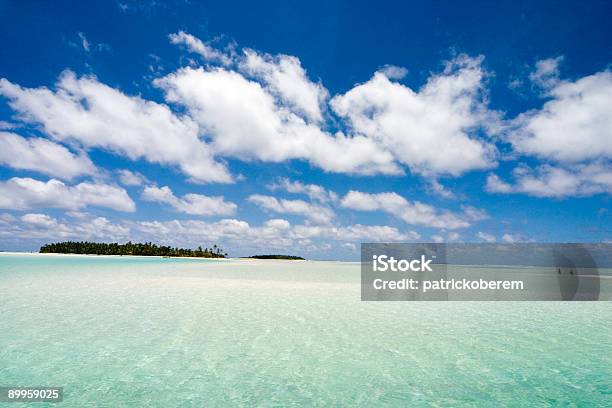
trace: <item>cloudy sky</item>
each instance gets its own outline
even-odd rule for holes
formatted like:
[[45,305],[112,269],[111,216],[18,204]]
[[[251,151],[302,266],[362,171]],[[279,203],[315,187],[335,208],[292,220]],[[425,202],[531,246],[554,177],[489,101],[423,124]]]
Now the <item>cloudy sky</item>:
[[598,242],[612,240],[612,94],[610,6],[604,2],[485,2],[460,5],[456,2],[332,2],[272,3],[118,1],[69,3],[0,1],[0,235],[0,250],[37,250],[42,243],[59,240],[146,241],[191,247],[219,244],[234,257],[256,253],[290,253],[318,259],[356,259],[360,242],[389,241],[544,242]]

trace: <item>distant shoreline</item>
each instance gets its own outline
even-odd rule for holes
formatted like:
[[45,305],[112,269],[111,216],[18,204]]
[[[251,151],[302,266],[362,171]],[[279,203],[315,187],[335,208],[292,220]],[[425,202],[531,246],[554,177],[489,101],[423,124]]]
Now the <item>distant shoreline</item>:
[[[53,257],[94,257],[101,258],[105,257],[112,258],[148,258],[171,259],[178,259],[203,260],[207,261],[211,260],[218,261],[245,261],[249,262],[268,261],[299,262],[310,261],[305,259],[301,260],[271,259],[260,259],[248,257],[224,258],[187,257],[173,257],[153,255],[150,256],[146,255],[109,255],[85,254],[63,253],[51,253],[29,252],[0,251],[0,255],[20,255],[44,257],[50,256]],[[333,263],[337,261],[329,261]]]
[[133,258],[144,258],[177,259],[185,259],[208,260],[238,260],[241,258],[225,258],[209,257],[211,258],[203,257],[190,257],[186,256],[180,257],[176,257],[156,255],[128,255],[88,254],[62,253],[51,253],[29,252],[0,251],[0,255],[4,254],[15,255],[42,256],[51,256],[84,257],[101,257],[124,258],[130,257]]
[[[202,260],[206,261],[211,260],[223,262],[239,263],[251,263],[255,264],[272,263],[288,263],[312,263],[317,262],[324,263],[329,262],[333,263],[352,264],[360,264],[360,261],[342,260],[334,260],[330,259],[322,260],[317,260],[307,259],[298,261],[277,259],[263,259],[243,258],[239,257],[233,258],[210,258],[188,257],[175,257],[169,259],[181,259]],[[96,257],[121,258],[155,258],[164,259],[164,256],[147,256],[125,255],[106,255],[84,254],[45,253],[33,252],[0,251],[0,256],[5,255],[12,255],[40,257],[85,257],[92,258]]]

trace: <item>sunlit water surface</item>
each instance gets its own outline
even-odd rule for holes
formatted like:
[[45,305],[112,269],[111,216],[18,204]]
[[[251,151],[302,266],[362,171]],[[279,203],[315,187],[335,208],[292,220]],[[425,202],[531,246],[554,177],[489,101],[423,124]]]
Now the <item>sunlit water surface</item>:
[[331,262],[217,261],[182,259],[11,255],[0,255],[0,386],[27,385],[64,386],[64,401],[60,404],[31,404],[38,407],[116,407],[335,406],[517,406],[610,406],[612,402],[612,303],[600,302],[360,302],[359,264]]

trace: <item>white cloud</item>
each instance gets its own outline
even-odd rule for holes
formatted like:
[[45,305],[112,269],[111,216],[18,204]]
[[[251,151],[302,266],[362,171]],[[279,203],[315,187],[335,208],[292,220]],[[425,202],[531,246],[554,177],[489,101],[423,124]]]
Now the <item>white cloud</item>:
[[489,174],[487,178],[485,189],[489,192],[496,193],[510,193],[514,191],[514,187],[502,180],[495,174]]
[[432,242],[437,243],[456,242],[460,241],[461,237],[462,236],[458,233],[454,231],[450,232],[444,236],[439,234],[435,234],[430,237]]
[[[298,58],[285,55],[273,56],[246,49],[243,56],[231,56],[238,72],[217,68],[185,68],[154,82],[166,92],[166,100],[185,106],[206,134],[212,138],[215,151],[221,155],[267,161],[303,159],[327,171],[366,174],[402,174],[398,163],[405,164],[414,172],[430,175],[446,174],[456,176],[470,170],[495,166],[496,147],[476,137],[480,130],[491,131],[497,124],[497,114],[487,109],[483,81],[485,73],[481,66],[482,58],[472,58],[462,55],[447,63],[444,72],[430,77],[426,85],[417,92],[392,80],[406,75],[406,69],[387,65],[373,75],[373,79],[331,99],[332,110],[350,125],[352,132],[349,136],[339,132],[332,136],[317,125],[324,120],[324,105],[328,98],[327,89],[309,79]],[[200,41],[185,33],[179,33],[183,43]]]
[[482,232],[478,232],[477,235],[478,238],[488,243],[492,243],[496,242],[496,237],[493,235],[488,233]]
[[168,186],[159,187],[155,186],[146,186],[141,196],[142,200],[168,204],[176,210],[187,214],[202,215],[230,215],[236,212],[237,207],[235,203],[225,201],[223,197],[219,196],[215,196],[211,197],[203,195],[190,193],[184,195],[180,198],[175,196],[172,191]]
[[511,184],[501,179],[496,174],[490,174],[487,179],[486,189],[490,192],[499,193],[522,193],[538,197],[555,197],[560,198],[578,196],[585,196],[602,193],[612,194],[612,169],[609,163],[600,163],[596,162],[591,164],[578,164],[569,169],[547,165],[541,165],[535,171],[523,165],[518,167],[513,171],[515,183]]
[[211,137],[213,148],[217,154],[247,160],[278,162],[294,159],[303,159],[327,171],[364,174],[398,174],[402,171],[394,162],[391,154],[381,149],[371,140],[362,136],[348,137],[340,133],[328,134],[315,125],[306,123],[304,119],[283,105],[277,105],[278,100],[258,83],[247,79],[239,73],[218,68],[209,70],[185,68],[153,82],[166,92],[166,99],[170,102],[185,106],[193,119],[200,125],[202,132]]
[[341,247],[345,248],[352,252],[357,252],[357,248],[355,244],[353,243],[348,242],[346,243],[341,244]]
[[517,152],[559,162],[578,162],[588,160],[612,158],[612,116],[609,111],[612,104],[612,72],[605,71],[581,78],[574,82],[568,81],[559,81],[552,85],[547,94],[551,99],[539,110],[535,110],[521,114],[513,121],[513,129],[509,135],[509,140]]
[[[216,222],[208,222],[196,220],[146,221],[131,224],[133,234],[146,240],[154,237],[157,242],[167,242],[173,245],[182,244],[188,246],[193,246],[206,242],[215,242],[231,246],[233,251],[260,249],[268,252],[283,249],[289,250],[295,253],[305,251],[326,251],[333,247],[329,243],[353,244],[361,241],[382,242],[415,241],[421,237],[414,231],[403,233],[394,227],[377,225],[362,225],[358,224],[343,226],[317,225],[291,225],[288,221],[281,219],[270,219],[260,226],[253,226],[244,221],[233,219],[224,219]],[[320,245],[321,240],[326,241]]]
[[127,186],[139,186],[149,181],[145,176],[138,172],[134,172],[127,169],[118,170],[119,177],[119,181],[123,184]]
[[179,31],[179,32],[168,35],[172,44],[182,44],[186,46],[189,51],[201,55],[204,60],[216,62],[226,65],[230,64],[232,62],[231,58],[207,44],[206,44],[199,39],[183,31]]
[[[378,174],[399,175],[404,173],[403,164],[415,172],[431,176],[446,174],[456,176],[470,170],[492,167],[495,163],[496,148],[476,136],[481,133],[488,133],[496,122],[496,115],[488,110],[484,93],[482,59],[461,56],[448,63],[442,73],[432,76],[418,92],[391,80],[406,74],[402,68],[386,66],[369,81],[331,99],[331,106],[344,122],[330,127],[326,117],[328,92],[322,85],[309,79],[298,58],[285,55],[270,55],[247,50],[241,55],[231,52],[224,54],[185,32],[170,34],[171,43],[186,45],[190,50],[234,69],[216,67],[184,68],[153,82],[165,92],[166,101],[185,108],[186,114],[178,115],[166,105],[127,95],[103,84],[93,77],[78,77],[68,70],[61,75],[55,89],[39,88],[23,88],[4,79],[0,80],[0,90],[23,121],[40,125],[43,131],[54,139],[91,149],[103,149],[128,158],[177,167],[194,182],[231,182],[232,178],[224,162],[215,160],[215,156],[269,162],[303,160],[328,172],[370,175]],[[350,129],[348,134],[343,131],[331,132],[330,128]]]
[[448,242],[454,242],[459,241],[461,237],[459,233],[455,232],[449,232],[447,236],[447,237]]
[[79,32],[78,34],[80,41],[81,39],[81,44],[84,50],[88,52],[90,51],[90,43],[82,32]]
[[466,205],[462,205],[462,207],[463,213],[465,218],[472,221],[479,221],[484,220],[489,218],[489,216],[485,210],[479,209],[472,206]]
[[[225,67],[184,68],[153,82],[165,92],[166,101],[186,109],[186,114],[178,114],[168,106],[125,94],[101,83],[94,77],[78,77],[68,70],[61,75],[55,88],[23,88],[4,79],[0,80],[0,92],[23,121],[36,124],[51,138],[69,144],[70,148],[102,149],[128,158],[177,167],[194,182],[233,182],[223,158],[272,162],[303,160],[326,171],[353,174],[403,174],[403,166],[428,178],[433,193],[450,199],[454,194],[437,181],[440,175],[458,176],[468,171],[496,166],[496,146],[485,136],[494,134],[499,123],[497,113],[488,109],[482,58],[462,55],[447,63],[443,72],[431,75],[423,87],[414,90],[396,81],[407,73],[402,67],[384,66],[368,81],[332,98],[322,84],[311,81],[298,58],[285,55],[270,55],[247,49],[243,54],[221,52],[187,33],[180,31],[169,36],[172,43],[185,45],[208,60],[221,62]],[[605,71],[573,81],[559,80],[558,67],[561,58],[538,61],[530,80],[546,85],[546,96],[552,98],[540,109],[519,115],[509,127],[508,138],[517,153],[534,155],[561,163],[559,167],[543,167],[530,177],[518,174],[516,187],[490,175],[488,187],[491,191],[524,192],[535,195],[560,196],[610,191],[607,176],[612,152],[612,115],[608,114],[612,93],[612,73]],[[31,155],[22,161],[5,152],[0,153],[0,160],[15,168],[20,165],[56,177],[70,178],[80,174],[76,165],[93,167],[85,153],[76,155],[63,146],[54,144],[58,160],[49,166],[40,165],[36,155],[43,155],[45,139],[18,139],[11,135],[13,145]],[[336,200],[322,186],[287,184],[283,188],[290,192],[307,194],[313,201],[330,204]],[[128,175],[124,170],[120,175],[121,182],[127,185],[143,184],[136,174]],[[572,180],[568,164],[588,162]],[[538,182],[555,187],[551,193],[542,192]],[[338,127],[329,119],[333,112],[340,117]],[[458,223],[471,221],[466,213]],[[330,128],[344,129],[333,134]],[[333,111],[327,112],[328,101]]]
[[508,83],[508,85],[507,85],[510,90],[516,91],[520,89],[523,85],[523,81],[517,78],[512,78]]
[[187,117],[177,116],[165,105],[126,95],[97,81],[94,77],[77,78],[74,73],[67,71],[61,75],[55,91],[44,88],[23,88],[4,79],[0,79],[0,93],[9,99],[9,105],[20,114],[20,118],[28,122],[40,124],[45,133],[60,141],[75,141],[88,148],[98,148],[107,150],[133,160],[144,159],[153,163],[176,165],[194,181],[207,182],[232,182],[225,165],[215,162],[209,147],[198,138],[198,125]]
[[12,130],[17,128],[17,126],[11,123],[6,121],[0,120],[0,130]]
[[327,224],[331,222],[334,217],[334,212],[329,208],[309,203],[302,200],[294,200],[278,199],[272,196],[256,194],[249,196],[248,200],[263,209],[279,213],[300,215],[318,224]]
[[465,214],[457,214],[447,211],[439,211],[431,206],[418,201],[410,202],[396,193],[392,192],[373,194],[350,190],[341,201],[341,207],[362,211],[372,211],[381,210],[390,214],[398,218],[411,225],[420,225],[431,227],[449,229],[454,229],[468,227],[470,224],[470,220],[477,220],[476,215],[483,215],[470,206]]
[[5,181],[0,181],[0,208],[16,210],[22,210],[36,208],[58,208],[75,210],[90,206],[104,207],[125,212],[134,212],[136,208],[134,203],[125,190],[119,187],[111,185],[85,182],[72,186],[67,185],[60,181],[55,179],[44,182],[28,178],[19,178],[15,177]]
[[25,138],[15,134],[0,131],[0,164],[19,170],[30,170],[51,176],[67,179],[71,179],[78,176],[95,174],[96,168],[85,153],[75,154],[63,146],[42,138]]
[[272,56],[268,54],[260,54],[253,50],[246,50],[244,59],[240,64],[240,68],[246,73],[262,80],[274,94],[278,95],[281,100],[310,121],[319,122],[323,121],[322,105],[328,97],[328,91],[320,84],[316,84],[309,80],[305,71],[302,67],[299,59],[293,56],[283,55]]
[[481,66],[481,59],[462,56],[448,63],[443,73],[430,77],[425,86],[417,92],[399,83],[391,81],[389,77],[378,72],[366,83],[356,86],[345,94],[335,96],[330,103],[335,112],[350,123],[355,134],[366,136],[394,154],[396,160],[406,165],[414,172],[426,175],[448,174],[456,176],[470,170],[487,168],[494,165],[495,147],[479,139],[475,135],[479,129],[490,127],[496,118],[486,107],[483,92],[483,78],[485,74]]
[[408,74],[408,70],[406,68],[392,65],[386,65],[377,71],[383,74],[388,78],[392,80],[398,80],[403,78]]
[[77,240],[113,241],[127,240],[129,237],[130,229],[125,226],[113,223],[104,217],[94,217],[92,216],[70,221],[63,220],[59,220],[48,215],[39,213],[26,213],[18,219],[13,216],[11,220],[3,221],[0,215],[0,224],[2,227],[0,230],[0,241],[20,239],[26,240],[29,242],[41,240],[48,241],[66,240],[70,239]]
[[341,226],[321,225],[293,225],[285,219],[270,219],[259,226],[251,225],[245,221],[234,219],[224,219],[212,222],[197,220],[141,221],[126,221],[113,222],[103,217],[95,217],[85,213],[78,213],[77,217],[62,219],[53,218],[45,214],[35,213],[26,214],[18,218],[10,214],[0,214],[0,242],[17,239],[48,241],[52,240],[81,239],[101,241],[152,241],[161,244],[186,247],[209,246],[215,243],[226,249],[231,249],[233,254],[257,251],[274,252],[281,250],[296,254],[307,252],[325,252],[338,247],[357,249],[356,244],[363,241],[374,242],[391,242],[414,241],[420,239],[420,235],[414,231],[400,232],[397,228],[383,225],[364,225],[358,224]]
[[308,121],[319,122],[323,120],[322,106],[329,95],[327,91],[321,84],[312,82],[308,77],[299,59],[293,56],[279,54],[274,56],[269,54],[261,53],[251,49],[245,49],[243,55],[225,55],[193,36],[182,31],[171,35],[169,37],[173,44],[185,44],[191,52],[199,53],[206,60],[218,61],[227,66],[235,63],[239,71],[246,76],[257,79],[267,92],[277,97],[279,101],[288,106],[296,113]]
[[24,222],[32,225],[46,227],[57,226],[57,221],[49,216],[44,214],[29,213],[22,216],[21,219]]
[[455,199],[456,197],[454,193],[450,190],[448,189],[437,180],[436,179],[432,179],[429,183],[429,187],[431,192],[443,198],[448,199]]
[[271,190],[282,189],[290,193],[301,194],[307,195],[312,201],[316,201],[324,204],[337,202],[338,198],[337,194],[333,191],[327,190],[322,186],[313,184],[305,184],[299,181],[292,181],[286,178],[281,178],[279,181],[268,186]]
[[291,225],[288,220],[280,219],[271,219],[264,222],[267,227],[273,228],[277,230],[288,230],[291,226]]
[[17,219],[16,217],[10,214],[6,213],[0,213],[0,224],[4,224],[5,225],[12,222],[16,221]]
[[502,237],[502,241],[506,243],[512,243],[527,242],[528,240],[523,236],[519,234],[512,234],[504,233]]
[[564,57],[560,56],[559,57],[540,60],[536,62],[536,69],[529,75],[529,79],[535,84],[545,89],[549,89],[558,84],[559,80],[559,66]]
[[355,224],[346,226],[321,226],[299,225],[294,227],[294,233],[296,237],[303,239],[308,238],[323,238],[332,239],[338,241],[350,241],[357,242],[361,241],[376,242],[409,241],[419,240],[420,236],[416,231],[411,231],[404,233],[400,232],[397,228],[389,226]]
[[96,51],[101,52],[105,51],[109,51],[113,48],[109,44],[105,43],[101,43],[97,44],[90,42],[83,32],[78,32],[77,35],[79,44],[76,43],[68,40],[68,44],[72,47],[79,47],[80,44],[84,51],[88,53],[92,51]]

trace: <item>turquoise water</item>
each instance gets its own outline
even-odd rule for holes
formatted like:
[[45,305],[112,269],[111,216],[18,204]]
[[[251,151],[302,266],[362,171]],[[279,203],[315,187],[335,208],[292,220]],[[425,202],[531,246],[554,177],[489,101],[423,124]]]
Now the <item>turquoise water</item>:
[[[359,264],[326,262],[233,261],[113,257],[18,256],[0,254],[0,386],[23,385],[64,386],[64,402],[57,404],[29,404],[38,407],[116,407],[337,406],[486,406],[611,406],[612,394],[612,303],[600,302],[360,302]],[[6,406],[19,407],[27,404],[11,403]]]

